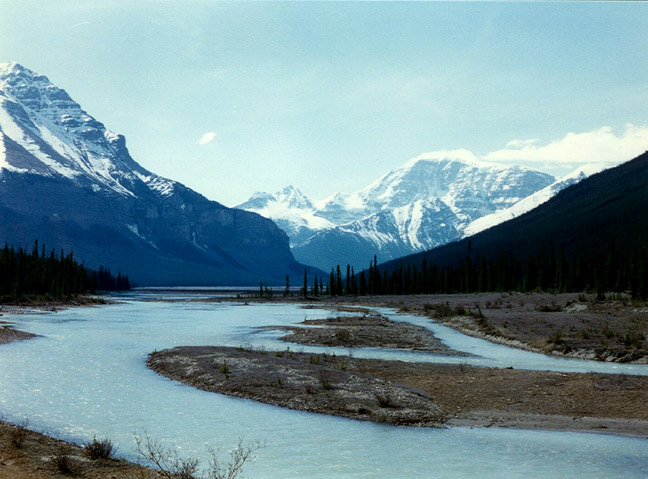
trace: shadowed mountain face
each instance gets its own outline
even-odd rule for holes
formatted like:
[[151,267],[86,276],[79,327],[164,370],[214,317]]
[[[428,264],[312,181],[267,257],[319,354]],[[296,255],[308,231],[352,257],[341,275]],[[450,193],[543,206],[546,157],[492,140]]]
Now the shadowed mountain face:
[[36,238],[47,246],[70,250],[89,267],[108,266],[115,272],[119,269],[140,285],[202,284],[206,285],[282,283],[287,274],[303,274],[303,267],[295,261],[289,249],[288,238],[273,222],[256,214],[229,208],[206,198],[177,182],[160,177],[139,166],[128,153],[124,137],[111,132],[89,115],[62,90],[53,85],[48,79],[14,63],[0,64],[0,241],[19,246],[29,246]]

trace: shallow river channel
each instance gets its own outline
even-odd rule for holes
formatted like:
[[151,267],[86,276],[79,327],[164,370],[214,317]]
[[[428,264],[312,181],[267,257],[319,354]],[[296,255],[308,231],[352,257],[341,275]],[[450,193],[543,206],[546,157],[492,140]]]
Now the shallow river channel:
[[[295,324],[305,319],[325,318],[337,313],[288,305],[143,301],[142,296],[132,296],[119,305],[71,309],[53,314],[4,315],[2,319],[17,322],[16,328],[39,334],[39,338],[0,346],[0,415],[9,422],[22,423],[50,435],[79,442],[106,437],[119,445],[118,455],[136,459],[134,434],[148,433],[151,437],[178,448],[183,455],[200,457],[207,463],[208,446],[222,446],[224,453],[242,438],[248,442],[259,440],[266,444],[244,470],[251,479],[330,478],[648,478],[648,439],[598,434],[470,428],[429,429],[386,426],[295,411],[200,391],[163,378],[145,368],[146,357],[152,351],[180,345],[211,345],[246,346],[285,349],[287,345],[276,340],[280,332],[254,329],[258,326]],[[355,357],[378,357],[415,361],[449,361],[508,367],[648,375],[648,366],[608,364],[551,358],[470,338],[419,317],[395,315],[391,310],[380,310],[392,318],[429,326],[449,346],[475,354],[470,358],[443,358],[432,355],[372,349],[352,351]],[[348,355],[348,349],[290,347],[295,350],[335,352]]]

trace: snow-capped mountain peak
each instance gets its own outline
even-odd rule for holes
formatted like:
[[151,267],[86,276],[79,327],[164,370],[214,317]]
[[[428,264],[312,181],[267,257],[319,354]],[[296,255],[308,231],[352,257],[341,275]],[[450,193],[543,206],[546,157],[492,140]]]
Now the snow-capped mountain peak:
[[410,168],[421,162],[430,162],[441,161],[452,162],[456,161],[475,166],[492,166],[492,164],[484,162],[471,152],[469,150],[461,149],[457,149],[455,150],[440,150],[423,153],[413,158],[402,167],[404,169]]
[[466,150],[453,150],[428,153],[416,157],[400,167],[390,172],[358,193],[368,207],[372,209],[397,208],[430,198],[440,198],[458,213],[470,208],[467,219],[474,219],[525,197],[552,182],[554,178],[544,173],[524,167],[499,165],[480,161],[475,155]]
[[289,185],[274,194],[258,191],[253,194],[247,201],[234,207],[241,209],[262,209],[266,208],[275,209],[312,209],[313,206],[310,200],[298,189],[291,185]]
[[313,208],[311,201],[298,189],[291,185],[289,185],[275,195],[277,201],[284,203],[288,206],[292,208],[309,209]]
[[15,63],[0,64],[0,238],[17,247],[32,244],[35,239],[51,248],[71,250],[91,269],[107,264],[116,271],[128,272],[132,280],[140,284],[249,284],[259,281],[279,283],[287,273],[300,275],[304,267],[296,263],[289,249],[288,238],[274,223],[258,215],[225,207],[176,182],[165,179],[141,167],[129,154],[124,137],[109,130],[85,111],[63,90],[51,83],[49,79]]
[[235,208],[252,211],[275,221],[279,227],[287,233],[292,245],[298,244],[312,234],[312,231],[335,227],[334,223],[329,220],[317,215],[312,203],[300,190],[292,186],[288,186],[274,194],[263,192],[256,192],[245,202],[235,206]]
[[46,76],[40,75],[14,62],[0,64],[0,126],[4,151],[9,148],[25,152],[11,155],[12,160],[8,162],[6,154],[0,158],[0,171],[5,170],[17,173],[28,173],[54,177],[65,177],[80,185],[121,195],[136,197],[143,189],[165,196],[172,194],[175,182],[157,176],[138,165],[128,153],[124,137],[106,129],[104,125],[85,112],[64,90],[52,84]]
[[433,152],[420,155],[388,173],[361,190],[351,193],[336,193],[321,201],[291,207],[291,199],[295,198],[294,187],[289,187],[274,195],[259,193],[237,207],[251,210],[274,220],[289,235],[296,258],[326,270],[336,263],[347,262],[363,265],[376,253],[384,260],[437,246],[459,238],[466,226],[478,218],[504,209],[554,182],[553,176],[527,168],[486,163],[467,150]]

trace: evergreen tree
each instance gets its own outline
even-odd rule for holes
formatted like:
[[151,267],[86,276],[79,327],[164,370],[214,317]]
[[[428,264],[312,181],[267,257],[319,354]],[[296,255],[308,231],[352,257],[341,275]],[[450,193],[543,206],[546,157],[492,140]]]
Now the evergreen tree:
[[365,274],[365,270],[363,269],[360,274],[359,289],[359,294],[363,296],[367,294],[367,284]]
[[15,301],[24,296],[44,296],[45,298],[62,299],[78,294],[91,293],[97,290],[110,290],[131,289],[128,277],[119,273],[116,278],[101,266],[98,271],[87,270],[84,265],[77,262],[72,253],[66,255],[62,250],[58,256],[53,251],[47,256],[45,244],[39,246],[39,241],[35,241],[30,254],[20,248],[16,250],[6,244],[0,252],[0,301]]
[[283,296],[286,297],[290,295],[290,279],[288,273],[285,278],[285,286]]
[[351,279],[350,266],[351,265],[347,264],[346,269],[346,275],[345,288],[344,290],[347,295],[351,293]]
[[307,271],[307,270],[306,266],[304,270],[303,289],[303,296],[306,297],[308,293]]

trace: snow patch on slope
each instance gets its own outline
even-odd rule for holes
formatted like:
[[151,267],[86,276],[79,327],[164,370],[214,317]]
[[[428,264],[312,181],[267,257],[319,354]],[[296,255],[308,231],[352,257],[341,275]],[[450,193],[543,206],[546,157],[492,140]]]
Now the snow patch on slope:
[[[142,190],[137,180],[146,177],[145,185],[152,191],[162,196],[171,196],[174,192],[174,182],[157,176],[140,167],[129,155],[123,137],[106,129],[103,125],[88,114],[61,89],[52,84],[45,76],[39,75],[15,63],[0,64],[0,127],[5,135],[29,152],[43,166],[33,163],[28,172],[50,176],[62,176],[97,191],[97,187],[110,190],[124,196],[136,197]],[[5,159],[5,163],[16,171],[21,165],[10,165],[11,159]]]
[[0,173],[1,175],[1,170],[5,169],[11,171],[12,168],[7,161],[6,157],[5,136],[1,130],[0,133]]
[[127,227],[131,232],[132,233],[139,238],[145,240],[146,238],[140,234],[138,229],[138,225],[136,224],[130,225],[132,224],[126,224]]
[[463,233],[463,237],[471,236],[492,227],[515,218],[534,209],[549,200],[562,190],[590,176],[613,166],[612,164],[597,164],[585,165],[562,177],[550,185],[527,197],[519,201],[509,208],[479,218],[466,227]]
[[259,215],[284,223],[284,227],[289,224],[293,225],[293,233],[297,232],[301,229],[306,228],[310,230],[318,230],[335,227],[336,224],[325,218],[317,214],[317,210],[312,203],[301,191],[291,186],[288,186],[282,190],[273,194],[261,192],[257,192],[247,201],[234,207],[261,214]]
[[[6,100],[0,100],[0,127],[7,136],[24,148],[46,166],[50,170],[68,178],[73,178],[77,173],[61,164],[43,152],[40,147],[33,138],[29,135],[16,123],[12,117],[6,110]],[[19,171],[19,168],[14,168],[13,171]]]

